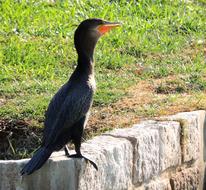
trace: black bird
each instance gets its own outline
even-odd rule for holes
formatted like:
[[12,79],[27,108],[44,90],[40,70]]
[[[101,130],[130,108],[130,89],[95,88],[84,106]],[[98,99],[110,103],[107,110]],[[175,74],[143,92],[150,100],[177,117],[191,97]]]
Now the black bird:
[[[46,112],[45,117],[43,137],[41,147],[37,150],[32,158],[24,167],[21,171],[21,175],[28,175],[32,173],[43,165],[54,151],[58,151],[64,147],[65,153],[68,157],[79,158],[84,158],[92,164],[97,169],[96,164],[82,155],[80,150],[82,134],[88,118],[90,108],[92,104],[94,91],[95,91],[94,64],[93,57],[95,45],[100,37],[111,29],[121,25],[116,22],[109,22],[99,19],[87,19],[80,23],[75,32],[74,39],[75,47],[78,54],[78,63],[75,70],[66,84],[64,84],[54,96],[51,101]],[[74,142],[76,154],[72,155],[69,155],[69,151],[67,145],[68,142]]]

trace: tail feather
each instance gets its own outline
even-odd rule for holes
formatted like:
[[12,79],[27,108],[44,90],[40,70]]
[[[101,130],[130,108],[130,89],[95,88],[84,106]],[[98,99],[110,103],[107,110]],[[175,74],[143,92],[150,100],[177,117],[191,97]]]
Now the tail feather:
[[42,167],[42,166],[48,159],[53,151],[53,150],[46,148],[42,147],[37,150],[37,151],[31,159],[24,167],[21,171],[21,175],[29,175],[35,171],[36,170],[37,170]]

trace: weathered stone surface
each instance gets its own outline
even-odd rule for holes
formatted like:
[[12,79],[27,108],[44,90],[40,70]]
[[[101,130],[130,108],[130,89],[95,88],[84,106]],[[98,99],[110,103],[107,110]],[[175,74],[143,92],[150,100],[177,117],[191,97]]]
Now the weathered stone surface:
[[116,138],[109,136],[99,136],[89,141],[83,145],[82,150],[85,156],[93,158],[98,166],[98,172],[89,164],[82,163],[80,172],[79,181],[79,185],[78,190],[88,190],[92,189],[99,190],[114,190],[129,189],[132,185],[132,173],[133,149],[132,145],[128,140],[121,138]]
[[161,171],[163,171],[168,168],[174,166],[180,165],[181,163],[181,156],[180,137],[180,127],[179,123],[175,122],[161,122],[160,124],[159,122],[160,141],[160,167]]
[[145,186],[145,190],[171,190],[171,188],[170,184],[169,179],[159,179],[154,181],[153,181],[146,185]]
[[158,178],[158,179],[150,181],[149,183],[141,185],[141,186],[134,188],[134,190],[171,190],[170,182],[169,179],[165,178]]
[[[178,122],[170,121],[155,121],[149,120],[151,121],[145,121],[140,124],[144,125],[144,128],[154,129],[158,130],[159,134],[159,151],[160,167],[160,171],[164,171],[164,170],[173,166],[177,166],[181,164],[181,155],[180,136],[180,125]],[[135,126],[138,127],[138,126],[139,125]]]
[[[133,127],[134,128],[118,129],[88,141],[82,145],[82,151],[83,155],[93,160],[99,167],[97,172],[90,163],[86,163],[84,159],[70,159],[64,156],[64,152],[55,153],[40,170],[29,176],[20,177],[19,172],[28,159],[20,160],[16,161],[12,160],[6,161],[0,161],[0,190],[14,189],[17,190],[31,190],[35,189],[42,190],[54,190],[58,189],[65,190],[118,190],[128,189],[147,190],[170,190],[170,188],[177,190],[202,189],[201,181],[204,175],[204,173],[205,163],[203,157],[206,153],[204,135],[206,130],[204,125],[205,115],[205,111],[199,111],[201,112],[182,113],[165,118],[167,121],[147,121]],[[194,168],[188,168],[176,173],[177,168],[181,163],[181,151],[180,142],[184,143],[183,151],[185,164],[180,167],[182,168],[186,166]],[[182,141],[180,141],[181,132],[180,122],[183,130],[182,137]],[[170,185],[168,181],[171,174]]]
[[129,189],[132,183],[132,171],[133,149],[131,143],[125,139],[104,136],[100,136],[84,144],[83,143],[82,152],[85,156],[90,157],[97,163],[99,171],[96,171],[91,164],[87,163],[82,159],[70,159],[63,155],[63,152],[56,154],[39,170],[28,176],[20,177],[19,172],[28,159],[17,161],[1,161],[0,164],[0,189],[4,190],[11,189],[25,190],[29,189],[34,190],[34,189],[45,190],[54,190],[58,189],[65,190],[77,190],[87,189],[104,190],[115,189],[119,190],[124,189]]
[[[206,172],[205,168],[206,154],[206,111],[203,110],[193,111],[192,113],[197,115],[198,120],[198,124],[200,131],[200,154],[198,159],[200,172],[201,172],[201,176],[199,189],[206,189]],[[204,185],[205,182],[205,187]]]
[[176,173],[172,178],[171,176],[170,182],[172,190],[195,190],[199,189],[200,177],[200,173],[199,168],[195,167],[196,168],[191,168],[185,169],[180,172]]
[[0,189],[3,190],[11,189],[11,190],[15,189],[20,190],[35,190],[33,189],[46,190],[67,189],[72,189],[70,190],[76,189],[77,181],[78,179],[77,174],[77,170],[75,165],[75,161],[64,156],[59,156],[61,157],[54,157],[49,159],[49,160],[42,168],[31,175],[27,176],[20,176],[20,171],[23,166],[28,160],[29,159],[25,159],[16,161],[0,161]]
[[193,112],[185,112],[183,113],[179,113],[173,116],[168,117],[168,119],[179,121],[181,125],[181,138],[182,154],[182,158],[183,162],[187,162],[192,160],[196,160],[199,158],[200,152],[200,127],[198,124],[198,117],[197,113]]
[[147,181],[152,177],[158,174],[160,170],[159,165],[159,142],[160,142],[158,130],[150,128],[143,128],[143,126],[142,125],[138,125],[138,127],[126,129],[118,129],[111,132],[109,134],[114,136],[117,137],[122,137],[127,139],[133,144],[134,152],[134,159],[133,161],[134,165],[133,170],[134,168],[133,175],[133,183],[136,185],[140,184],[143,182]]

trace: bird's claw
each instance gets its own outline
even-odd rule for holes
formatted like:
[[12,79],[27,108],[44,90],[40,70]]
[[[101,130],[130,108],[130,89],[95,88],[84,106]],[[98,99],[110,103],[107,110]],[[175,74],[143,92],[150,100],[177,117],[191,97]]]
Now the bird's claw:
[[66,145],[64,148],[65,154],[68,158],[70,156],[68,147]]
[[89,161],[92,166],[98,171],[98,167],[97,167],[96,163],[95,163],[91,160],[80,154],[74,154],[70,155],[66,155],[70,158],[83,158],[87,161]]

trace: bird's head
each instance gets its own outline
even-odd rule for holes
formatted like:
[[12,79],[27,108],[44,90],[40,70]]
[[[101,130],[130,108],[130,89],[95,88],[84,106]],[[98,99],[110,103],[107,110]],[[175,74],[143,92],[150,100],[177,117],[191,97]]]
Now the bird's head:
[[112,29],[117,27],[121,25],[120,23],[116,22],[110,22],[99,19],[89,19],[82,21],[76,30],[74,36],[75,46],[79,55],[82,54],[87,54],[87,56],[92,56],[93,54],[94,49],[97,42],[100,37],[111,30]]

